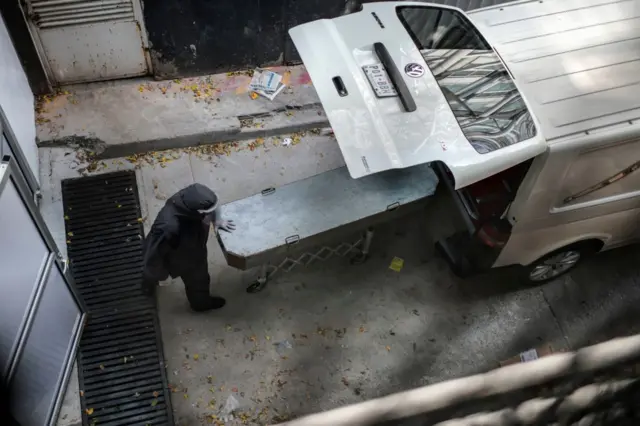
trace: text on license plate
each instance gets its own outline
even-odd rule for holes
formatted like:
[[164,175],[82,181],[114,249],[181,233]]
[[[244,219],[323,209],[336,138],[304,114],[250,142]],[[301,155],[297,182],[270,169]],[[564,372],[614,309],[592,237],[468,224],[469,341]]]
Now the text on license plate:
[[375,65],[369,65],[363,66],[363,69],[377,97],[388,97],[397,96],[397,93],[391,82],[385,69],[380,63]]

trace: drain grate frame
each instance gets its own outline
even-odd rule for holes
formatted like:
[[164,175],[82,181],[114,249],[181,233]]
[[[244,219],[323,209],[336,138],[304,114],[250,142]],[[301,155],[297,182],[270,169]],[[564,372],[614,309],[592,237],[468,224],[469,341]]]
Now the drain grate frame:
[[104,425],[115,426],[134,425],[174,425],[173,416],[155,298],[144,295],[142,287],[142,248],[144,231],[135,171],[124,171],[66,180],[62,181],[62,196],[67,247],[70,269],[79,292],[87,306],[89,317],[80,342],[77,359],[83,426]]

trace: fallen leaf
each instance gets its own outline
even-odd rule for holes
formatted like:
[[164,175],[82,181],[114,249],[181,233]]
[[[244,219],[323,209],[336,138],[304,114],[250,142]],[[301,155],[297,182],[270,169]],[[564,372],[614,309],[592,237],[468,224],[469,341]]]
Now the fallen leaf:
[[69,220],[69,216],[65,215],[64,218],[65,220]]
[[388,344],[386,347],[387,352],[388,351],[392,350],[391,349],[391,348]]
[[70,237],[73,237],[74,236],[73,232],[69,232],[66,234]]
[[99,367],[102,371],[103,370],[105,369],[104,365],[100,364]]
[[199,358],[199,354],[194,354],[193,357],[193,359],[197,361]]
[[250,93],[250,98],[254,100],[258,98],[260,96],[257,93],[253,92]]
[[153,394],[154,398],[157,398],[159,395],[160,394],[156,391],[154,391]]
[[84,397],[84,391],[82,390],[80,390],[79,393],[81,397]]
[[151,402],[151,406],[154,407],[158,404],[158,403],[157,399],[155,399]]
[[359,331],[361,333],[367,332],[366,331],[366,330],[364,326],[360,326]]
[[92,408],[88,408],[85,410],[87,415],[92,415],[94,411],[94,409]]
[[121,208],[123,206],[119,204],[118,203],[117,208]]
[[186,394],[183,394],[184,399],[188,399],[188,394],[184,393]]

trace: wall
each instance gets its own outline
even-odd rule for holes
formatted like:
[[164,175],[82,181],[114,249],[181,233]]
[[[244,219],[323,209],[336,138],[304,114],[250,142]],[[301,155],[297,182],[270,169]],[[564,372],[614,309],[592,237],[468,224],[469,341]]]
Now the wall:
[[14,47],[17,52],[30,84],[32,92],[36,95],[43,95],[51,92],[51,87],[44,68],[37,50],[32,38],[29,28],[18,0],[12,0],[10,1],[0,1],[0,15],[4,18],[4,22],[13,41]]
[[20,146],[34,175],[39,181],[38,162],[38,153],[35,140],[36,136],[34,102],[34,96],[30,88],[27,78],[6,27],[4,19],[0,19],[0,105],[7,117]]
[[[356,6],[362,0],[246,0],[240,3],[234,0],[143,0],[145,24],[149,35],[151,57],[156,77],[165,79],[185,76],[206,74],[251,68],[257,66],[290,64],[299,62],[299,58],[287,33],[288,29],[299,24],[317,19],[338,17]],[[506,2],[511,0],[431,0],[431,2],[455,6],[468,10]]]

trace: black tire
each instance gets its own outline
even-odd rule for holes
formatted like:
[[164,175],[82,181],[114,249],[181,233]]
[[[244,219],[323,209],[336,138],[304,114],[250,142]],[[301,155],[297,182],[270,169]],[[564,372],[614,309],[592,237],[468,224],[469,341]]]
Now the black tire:
[[592,254],[598,250],[595,244],[586,243],[576,244],[564,247],[548,254],[530,265],[524,268],[523,278],[531,285],[540,285],[558,278],[575,269],[588,255]]

